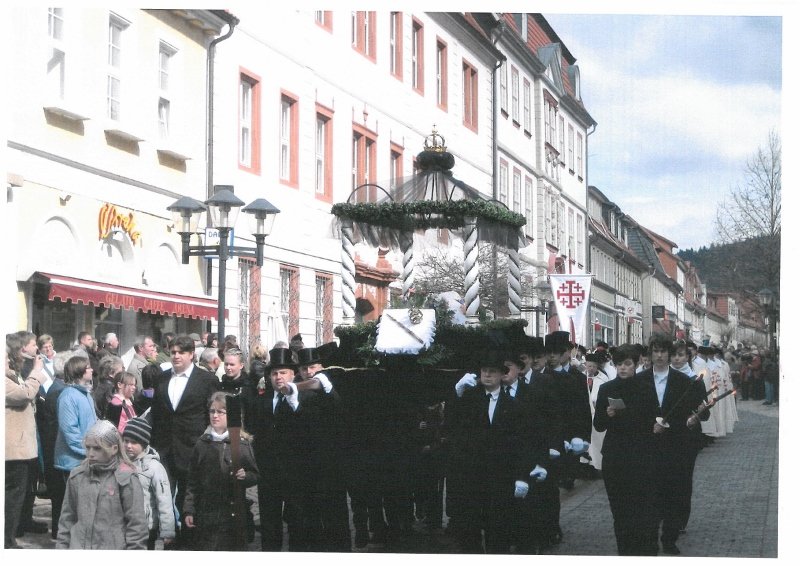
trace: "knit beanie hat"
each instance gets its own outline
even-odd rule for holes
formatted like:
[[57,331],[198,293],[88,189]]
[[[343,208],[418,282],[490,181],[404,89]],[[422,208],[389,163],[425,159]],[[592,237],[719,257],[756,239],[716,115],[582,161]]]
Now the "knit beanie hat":
[[127,421],[127,422],[122,435],[125,438],[129,438],[139,443],[144,447],[148,446],[150,442],[152,428],[147,419],[141,417],[137,417]]

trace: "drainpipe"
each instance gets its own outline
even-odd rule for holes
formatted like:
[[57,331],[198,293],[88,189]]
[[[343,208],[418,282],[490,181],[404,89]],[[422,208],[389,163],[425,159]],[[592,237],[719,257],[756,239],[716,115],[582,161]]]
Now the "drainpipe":
[[222,10],[211,10],[215,15],[226,21],[228,25],[228,31],[223,35],[216,38],[210,42],[207,53],[207,112],[206,137],[207,141],[206,158],[207,177],[206,182],[206,186],[207,199],[213,195],[213,138],[214,110],[214,62],[216,46],[219,43],[229,38],[233,34],[235,26],[239,23],[239,19],[226,11]]
[[[207,87],[206,144],[206,199],[211,198],[214,192],[213,161],[213,150],[214,100],[214,64],[216,45],[229,38],[233,34],[235,26],[239,23],[239,19],[228,12],[223,10],[210,10],[213,14],[222,19],[228,24],[228,29],[225,34],[214,39],[210,42],[207,52]],[[212,261],[206,261],[206,293],[210,294],[212,290]],[[210,321],[206,321],[206,330],[211,331]]]
[[[497,61],[492,74],[492,115],[493,119],[492,124],[492,177],[493,199],[497,200],[499,196],[499,189],[497,176],[498,154],[498,144],[497,140],[498,120],[497,81],[497,72],[504,62],[505,56]],[[505,26],[502,21],[498,21],[490,33],[492,45],[495,46],[505,30]]]

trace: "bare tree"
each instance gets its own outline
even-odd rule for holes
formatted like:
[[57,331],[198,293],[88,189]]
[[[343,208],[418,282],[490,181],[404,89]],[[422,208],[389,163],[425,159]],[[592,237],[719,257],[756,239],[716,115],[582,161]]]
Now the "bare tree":
[[781,139],[774,130],[769,133],[766,147],[759,147],[755,154],[746,162],[742,181],[733,187],[725,201],[718,205],[716,215],[716,229],[720,243],[746,243],[747,257],[735,260],[737,264],[730,266],[733,272],[742,267],[739,263],[742,259],[749,264],[744,271],[764,275],[748,282],[751,290],[756,290],[762,286],[769,286],[778,293],[779,287],[781,231]]

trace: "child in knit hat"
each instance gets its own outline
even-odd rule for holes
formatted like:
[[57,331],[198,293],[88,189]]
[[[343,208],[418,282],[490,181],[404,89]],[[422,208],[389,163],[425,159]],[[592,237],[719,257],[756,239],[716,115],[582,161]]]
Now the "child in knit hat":
[[138,474],[144,496],[144,505],[149,533],[147,545],[148,550],[154,550],[156,540],[160,538],[165,545],[169,545],[175,539],[175,528],[176,524],[172,501],[172,497],[169,480],[165,468],[160,462],[158,453],[150,446],[151,426],[145,417],[137,417],[128,421],[122,435],[125,452],[132,462]]

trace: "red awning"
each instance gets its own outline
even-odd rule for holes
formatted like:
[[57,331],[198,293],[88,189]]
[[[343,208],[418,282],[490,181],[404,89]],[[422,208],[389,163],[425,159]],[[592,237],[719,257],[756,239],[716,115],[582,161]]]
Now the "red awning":
[[[56,299],[100,306],[129,309],[156,314],[175,315],[179,317],[217,319],[218,304],[215,300],[199,297],[192,297],[131,288],[45,273],[40,273],[50,285],[48,300]],[[228,314],[226,309],[226,319]]]

